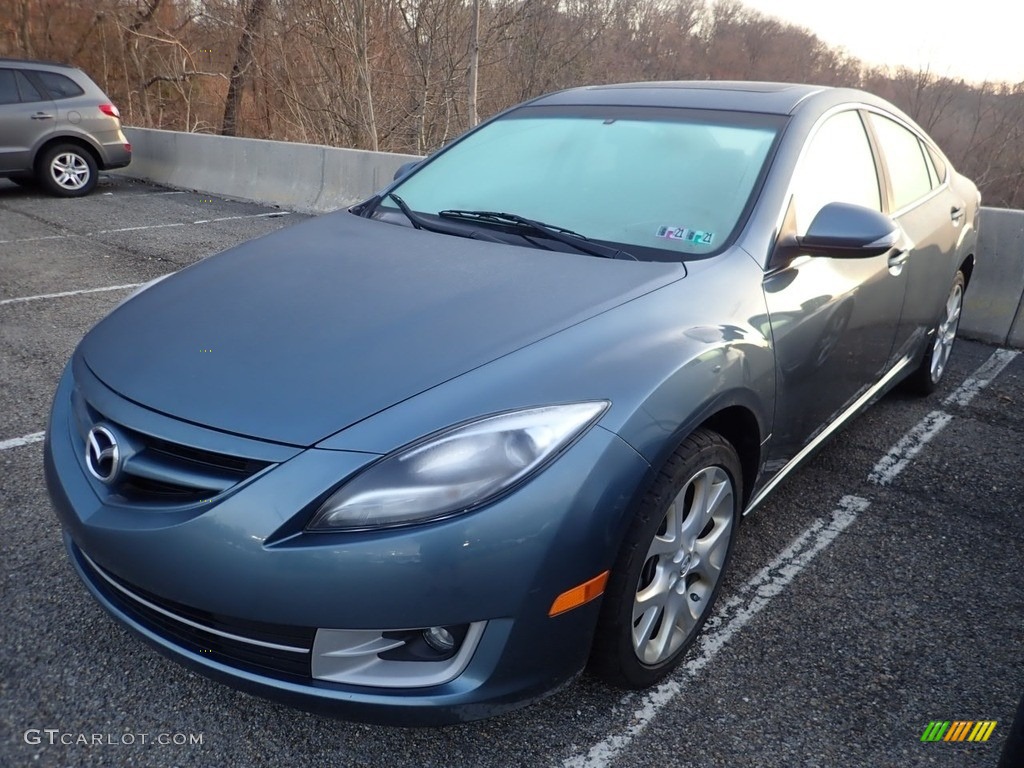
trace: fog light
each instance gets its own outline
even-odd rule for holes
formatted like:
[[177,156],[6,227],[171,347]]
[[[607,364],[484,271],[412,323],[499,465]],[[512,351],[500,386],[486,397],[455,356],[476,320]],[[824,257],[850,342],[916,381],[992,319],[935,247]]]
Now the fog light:
[[423,639],[431,648],[440,653],[447,654],[454,650],[456,641],[454,637],[450,631],[443,627],[435,626],[424,630],[422,634]]

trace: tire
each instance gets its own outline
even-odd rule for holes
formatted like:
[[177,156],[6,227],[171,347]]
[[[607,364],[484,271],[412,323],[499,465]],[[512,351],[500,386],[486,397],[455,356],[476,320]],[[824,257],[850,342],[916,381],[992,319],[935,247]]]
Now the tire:
[[80,197],[88,194],[96,187],[98,168],[95,160],[90,152],[77,145],[71,144],[58,144],[46,150],[39,159],[36,176],[39,183],[45,190],[54,195],[64,197]]
[[676,668],[712,611],[730,555],[742,499],[740,459],[731,444],[715,432],[699,430],[688,437],[673,454],[643,498],[611,574],[602,607],[590,660],[591,670],[606,681],[621,688],[642,689],[658,683]]
[[965,279],[962,272],[958,271],[955,276],[941,317],[931,341],[919,367],[907,378],[908,388],[913,392],[920,395],[928,395],[936,390],[945,373],[955,340],[962,311],[965,286]]

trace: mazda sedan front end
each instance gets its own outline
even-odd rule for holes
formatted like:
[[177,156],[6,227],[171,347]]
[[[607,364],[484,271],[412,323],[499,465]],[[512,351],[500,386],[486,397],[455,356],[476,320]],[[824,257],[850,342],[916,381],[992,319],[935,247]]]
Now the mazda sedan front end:
[[[46,477],[73,565],[95,598],[116,618],[175,660],[242,688],[351,719],[400,724],[441,724],[491,716],[541,697],[570,681],[588,665],[612,683],[636,689],[654,685],[676,668],[712,611],[740,518],[845,421],[903,378],[925,393],[937,385],[949,355],[974,258],[978,194],[909,118],[869,94],[808,86],[680,83],[580,89],[547,96],[503,113],[406,173],[371,200],[246,243],[144,287],[91,330],[76,349],[58,385],[45,444]],[[897,177],[920,165],[913,184]]]

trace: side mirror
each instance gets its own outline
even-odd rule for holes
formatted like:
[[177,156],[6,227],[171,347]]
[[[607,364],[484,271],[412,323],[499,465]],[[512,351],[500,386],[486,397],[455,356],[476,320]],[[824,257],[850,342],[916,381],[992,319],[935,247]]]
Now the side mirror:
[[826,205],[818,212],[804,236],[797,238],[797,246],[800,251],[811,255],[839,258],[859,258],[879,256],[897,247],[901,241],[902,234],[899,225],[888,215],[861,206],[844,203],[834,202]]
[[393,181],[397,181],[411,172],[415,167],[419,165],[421,161],[417,160],[415,161],[410,161],[403,164],[396,170],[393,176]]

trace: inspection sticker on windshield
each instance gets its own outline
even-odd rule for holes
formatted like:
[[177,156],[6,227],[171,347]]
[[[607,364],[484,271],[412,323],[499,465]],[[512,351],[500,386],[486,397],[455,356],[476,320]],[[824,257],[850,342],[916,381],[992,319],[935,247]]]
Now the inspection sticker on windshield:
[[714,233],[707,231],[695,230],[687,228],[678,227],[660,226],[656,234],[657,237],[673,240],[681,240],[700,245],[711,245],[714,238]]

